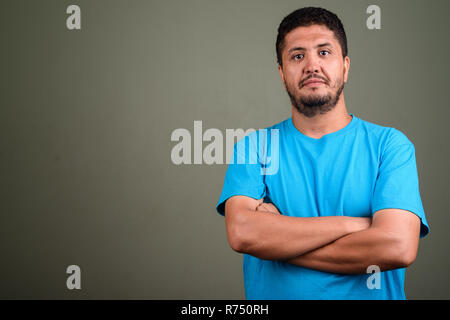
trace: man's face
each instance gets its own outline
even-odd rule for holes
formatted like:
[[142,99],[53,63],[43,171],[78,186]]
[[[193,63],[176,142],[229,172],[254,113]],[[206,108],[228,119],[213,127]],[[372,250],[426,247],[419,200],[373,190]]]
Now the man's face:
[[286,35],[284,41],[284,46],[282,54],[282,66],[278,66],[279,73],[293,105],[298,111],[308,117],[313,117],[318,113],[323,114],[333,109],[337,103],[341,95],[344,85],[347,80],[350,61],[348,57],[343,58],[340,45],[333,32],[325,26],[319,25],[314,25],[306,27],[299,27],[293,30]]

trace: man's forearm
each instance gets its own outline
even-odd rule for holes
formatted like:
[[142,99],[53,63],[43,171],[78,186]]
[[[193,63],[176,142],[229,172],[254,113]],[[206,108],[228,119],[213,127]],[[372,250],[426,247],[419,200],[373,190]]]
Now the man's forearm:
[[366,273],[367,267],[371,265],[377,265],[382,271],[405,267],[407,267],[411,262],[404,259],[405,255],[402,250],[401,242],[398,236],[380,229],[381,228],[370,228],[365,230],[347,235],[337,240],[330,244],[307,253],[292,259],[286,260],[288,263],[317,270],[334,273],[351,274],[359,274]]
[[262,211],[242,210],[228,216],[227,219],[233,220],[228,231],[231,246],[236,251],[243,253],[247,253],[262,259],[274,260],[289,259],[326,245],[342,237],[351,233],[366,229],[370,224],[370,218],[360,218],[341,216],[315,217],[293,217],[275,214]]

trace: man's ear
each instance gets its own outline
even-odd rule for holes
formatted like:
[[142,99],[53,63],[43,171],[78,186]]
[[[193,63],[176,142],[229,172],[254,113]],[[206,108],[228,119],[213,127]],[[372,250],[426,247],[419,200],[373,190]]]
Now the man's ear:
[[344,82],[345,84],[348,80],[348,76],[350,67],[350,59],[347,55],[344,59]]
[[283,69],[282,71],[282,67],[279,63],[278,66],[278,71],[282,82],[284,86],[285,88],[286,86],[284,76]]

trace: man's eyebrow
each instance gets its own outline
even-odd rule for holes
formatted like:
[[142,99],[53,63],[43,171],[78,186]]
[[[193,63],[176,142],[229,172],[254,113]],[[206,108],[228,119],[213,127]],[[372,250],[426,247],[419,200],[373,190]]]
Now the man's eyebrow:
[[[289,48],[288,53],[290,53],[295,51],[299,51],[306,50],[305,48],[301,47],[294,47],[290,49]],[[332,47],[331,43],[327,42],[325,43],[323,43],[316,46],[316,48],[326,47],[327,46]]]

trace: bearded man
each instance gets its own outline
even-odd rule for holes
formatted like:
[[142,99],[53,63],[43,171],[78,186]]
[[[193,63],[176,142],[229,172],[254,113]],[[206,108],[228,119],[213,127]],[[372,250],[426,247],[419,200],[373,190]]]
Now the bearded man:
[[[225,217],[228,240],[232,249],[244,255],[244,274],[245,294],[247,299],[405,299],[404,285],[405,270],[416,258],[419,240],[429,232],[420,195],[414,145],[401,131],[366,121],[347,111],[343,91],[350,69],[346,36],[342,23],[336,15],[325,9],[308,7],[294,11],[285,17],[279,26],[276,47],[279,74],[292,103],[292,117],[267,129],[276,129],[279,137],[277,148],[279,167],[275,174],[265,175],[262,169],[268,165],[259,155],[250,154],[250,158],[259,158],[258,162],[248,163],[244,161],[229,164],[223,188],[216,210]],[[260,140],[255,132],[236,142],[234,150],[234,159],[246,159],[246,152],[257,152],[251,146],[264,142],[266,150],[271,150],[271,138]],[[374,287],[368,280],[373,270],[379,271],[379,282]]]

